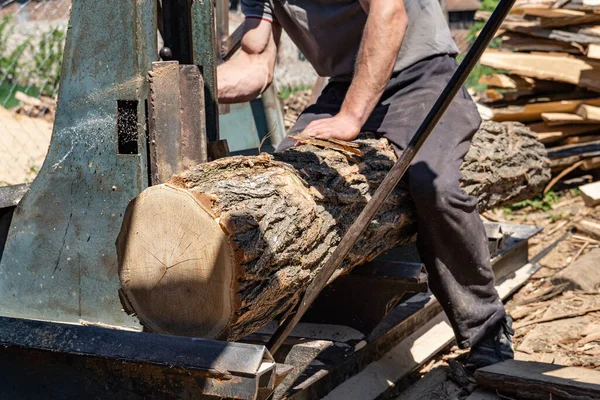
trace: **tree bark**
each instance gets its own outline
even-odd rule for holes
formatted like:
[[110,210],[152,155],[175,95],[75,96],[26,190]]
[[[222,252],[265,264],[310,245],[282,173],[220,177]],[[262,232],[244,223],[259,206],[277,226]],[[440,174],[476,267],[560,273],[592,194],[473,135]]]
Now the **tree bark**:
[[[384,139],[362,136],[356,142],[364,155],[358,156],[340,150],[303,145],[274,156],[264,154],[254,157],[231,157],[200,165],[171,179],[167,184],[149,188],[129,205],[117,243],[122,301],[127,312],[134,313],[149,330],[164,333],[234,340],[256,331],[277,316],[288,311],[336,247],[344,233],[355,220],[397,158],[391,145]],[[463,188],[470,194],[478,197],[480,211],[529,198],[539,193],[550,178],[549,163],[543,146],[532,131],[518,123],[502,124],[485,122],[475,137],[462,169],[464,175]],[[414,208],[405,184],[401,184],[394,191],[377,217],[332,279],[400,244],[412,241],[415,235]]]

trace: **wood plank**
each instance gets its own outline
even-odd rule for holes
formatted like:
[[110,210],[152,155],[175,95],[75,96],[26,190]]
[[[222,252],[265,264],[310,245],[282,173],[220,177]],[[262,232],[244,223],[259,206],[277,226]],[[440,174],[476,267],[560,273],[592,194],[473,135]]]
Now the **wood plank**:
[[600,135],[589,135],[585,136],[575,136],[569,137],[559,142],[559,146],[575,144],[586,143],[597,141],[600,141]]
[[[585,124],[589,122],[583,117],[579,115],[570,113],[542,113],[542,118],[545,123],[549,126],[557,126],[573,124]],[[592,123],[596,123],[594,120]]]
[[536,81],[531,78],[523,77],[517,75],[499,74],[490,74],[488,75],[484,75],[479,79],[479,83],[492,87],[505,89],[509,89],[530,90],[534,88],[534,82]]
[[572,32],[587,35],[589,36],[600,37],[600,25],[585,25],[581,26],[576,26],[568,27],[564,28]]
[[567,367],[559,365],[510,360],[477,370],[474,376],[480,386],[511,393],[519,392],[521,397],[528,393],[539,397],[527,397],[531,398],[539,398],[540,393],[556,394],[560,393],[561,398],[600,398],[600,371],[577,367]]
[[[598,268],[598,262],[600,259],[600,249],[596,248],[574,262],[558,273],[551,278],[551,282],[556,285],[566,284],[565,290],[574,290],[595,291],[600,285],[600,268]],[[600,204],[600,182],[595,182],[599,184],[595,188],[595,193],[592,193],[596,204]],[[594,184],[581,186],[589,186]]]
[[542,113],[556,112],[573,113],[582,104],[600,105],[600,97],[595,99],[575,100],[566,100],[554,102],[538,103],[529,104],[522,106],[510,106],[502,108],[491,108],[478,104],[478,107],[483,117],[489,119],[500,122],[507,121],[532,122],[542,120]]
[[586,56],[589,58],[596,59],[600,59],[600,44],[591,44],[587,47]]
[[540,123],[529,124],[528,127],[537,134],[538,140],[545,144],[553,143],[569,137],[591,133],[600,132],[600,128],[593,125],[587,124],[570,125],[554,126],[548,125],[544,122],[538,122]]
[[517,32],[540,38],[551,39],[571,43],[573,42],[583,44],[600,43],[600,38],[582,33],[577,33],[564,30],[550,29],[538,27],[531,27],[515,26],[507,29],[511,30],[509,31]]
[[600,168],[600,157],[591,157],[591,158],[584,160],[584,161],[581,167],[582,170],[587,171],[594,170]]
[[[413,371],[454,340],[454,334],[444,314],[440,313],[420,329],[399,344],[379,360],[369,365],[360,373],[349,379],[337,387],[324,398],[324,400],[345,400],[349,399],[362,400],[373,399],[390,388],[393,384]],[[508,277],[499,282],[496,287],[501,298],[505,299],[521,287],[541,266],[537,264],[527,264]]]
[[600,223],[593,220],[585,219],[576,223],[576,228],[578,232],[581,232],[594,238],[600,240]]
[[559,157],[551,160],[551,168],[553,174],[564,169],[582,160],[591,159],[594,157],[600,157],[600,151],[591,151],[591,152],[570,156],[563,157]]
[[536,51],[545,52],[560,52],[580,55],[584,54],[584,48],[580,45],[574,42],[567,42],[530,36],[513,32],[507,32],[501,36],[502,40],[502,49],[505,49],[513,51],[526,52]]
[[470,395],[466,400],[501,400],[503,399],[494,393],[485,391],[481,389],[478,389]]
[[600,151],[600,141],[593,142],[580,144],[561,146],[549,149],[548,152],[548,158],[553,159],[562,158],[585,154]]
[[543,8],[527,8],[523,10],[523,14],[542,18],[556,18],[574,16],[581,16],[587,14],[583,11],[563,9]]
[[578,115],[582,117],[587,121],[595,121],[599,123],[600,123],[600,107],[589,105],[583,104],[577,108],[576,113]]
[[600,203],[600,181],[581,186],[579,189],[581,192],[581,196],[583,199],[586,206],[590,207],[594,207]]
[[448,366],[441,366],[434,368],[413,385],[401,392],[397,399],[398,400],[429,400],[439,398],[439,393],[444,393],[446,398],[458,398],[461,388],[450,379],[450,371]]
[[593,90],[600,91],[600,61],[581,57],[576,57],[565,54],[552,54],[534,53],[530,54],[503,52],[496,50],[487,50],[480,59],[481,64],[491,67],[500,69],[504,69],[520,75],[541,79],[570,83]]
[[596,14],[586,14],[578,16],[568,16],[557,18],[540,18],[540,26],[543,28],[556,28],[569,26],[574,25],[579,25],[596,23],[600,22],[600,15]]

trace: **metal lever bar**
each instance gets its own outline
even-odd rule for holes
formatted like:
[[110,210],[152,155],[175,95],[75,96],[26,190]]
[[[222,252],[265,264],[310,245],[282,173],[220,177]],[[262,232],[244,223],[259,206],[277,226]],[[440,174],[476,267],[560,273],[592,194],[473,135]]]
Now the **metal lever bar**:
[[290,313],[272,337],[268,345],[269,350],[273,354],[277,351],[325,286],[329,279],[344,260],[367,227],[378,213],[390,194],[405,174],[416,155],[447,109],[500,26],[516,0],[502,0],[499,4],[480,33],[475,42],[426,117],[409,143],[406,149],[398,159],[360,215],[348,230],[333,253],[319,272],[307,289],[295,312]]

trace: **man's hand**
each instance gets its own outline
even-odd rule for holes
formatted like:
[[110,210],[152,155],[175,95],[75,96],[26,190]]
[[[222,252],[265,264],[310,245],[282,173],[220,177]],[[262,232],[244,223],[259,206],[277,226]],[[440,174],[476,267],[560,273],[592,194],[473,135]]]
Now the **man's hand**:
[[364,33],[358,54],[355,74],[338,115],[334,117],[313,122],[302,133],[319,138],[331,138],[348,141],[354,140],[368,119],[382,95],[393,71],[408,23],[408,19],[403,0],[359,0],[368,16]]
[[219,66],[217,70],[217,76],[219,103],[225,104],[246,102],[256,98],[272,83],[278,45],[281,32],[281,27],[268,21],[252,18],[247,18],[244,23],[244,34],[242,39],[240,52],[230,60]]
[[355,139],[360,132],[361,126],[360,121],[341,113],[333,117],[314,121],[308,125],[306,129],[302,133],[313,137],[325,139],[336,139],[346,141],[351,141]]

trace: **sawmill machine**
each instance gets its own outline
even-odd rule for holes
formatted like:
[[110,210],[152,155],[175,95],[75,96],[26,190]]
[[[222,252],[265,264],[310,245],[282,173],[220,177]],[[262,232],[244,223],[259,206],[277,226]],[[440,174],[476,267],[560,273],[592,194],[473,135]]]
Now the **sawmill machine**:
[[[336,281],[306,317],[303,333],[294,333],[274,359],[265,346],[272,331],[261,331],[238,343],[145,333],[135,316],[124,313],[119,296],[119,281],[115,243],[128,202],[149,186],[156,185],[194,165],[229,155],[229,150],[252,151],[261,140],[255,113],[249,104],[218,109],[216,87],[216,65],[238,49],[242,30],[227,35],[227,1],[188,0],[124,0],[116,2],[73,1],[66,41],[56,116],[50,146],[40,173],[32,184],[0,188],[0,394],[2,398],[140,398],[144,397],[265,399],[270,398],[318,398],[365,367],[418,329],[419,324],[441,311],[432,304],[422,266],[412,248],[398,249],[392,258],[381,258]],[[505,243],[496,226],[490,228],[490,242],[495,252],[495,269],[505,275],[527,261],[526,239],[534,232],[522,229]],[[282,117],[272,88],[263,97],[262,118],[277,131],[270,143],[275,146],[283,134]],[[400,308],[395,306],[410,292],[421,292],[421,297]],[[360,300],[346,304],[347,313],[332,313],[330,308],[350,299]],[[346,331],[346,339],[324,333],[323,329]],[[367,305],[356,292],[373,295]],[[402,256],[407,262],[392,261]],[[317,322],[321,328],[311,331]]]

